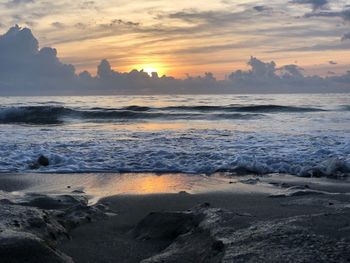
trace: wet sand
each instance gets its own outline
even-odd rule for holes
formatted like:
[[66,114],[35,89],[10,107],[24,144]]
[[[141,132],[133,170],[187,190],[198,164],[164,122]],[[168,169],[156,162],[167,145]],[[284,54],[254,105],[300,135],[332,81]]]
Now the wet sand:
[[[102,198],[92,206],[95,210],[101,205],[107,217],[97,216],[93,213],[89,214],[89,220],[86,220],[86,215],[73,227],[66,228],[69,238],[61,238],[53,245],[54,249],[63,253],[74,262],[226,262],[298,262],[350,262],[350,239],[350,189],[348,181],[343,182],[334,180],[270,176],[262,178],[227,178],[223,181],[229,186],[211,191],[169,193],[119,194]],[[75,201],[62,199],[68,206],[57,209],[77,209]],[[234,191],[240,185],[241,181],[248,187],[245,191]],[[6,178],[6,184],[12,192],[15,187]],[[254,188],[259,189],[263,188],[269,191],[253,191]],[[22,192],[23,182],[17,190]],[[28,206],[32,206],[38,203],[32,202]],[[86,191],[89,199],[93,198]],[[69,190],[74,190],[74,184]],[[266,188],[267,184],[273,188]]]
[[[301,220],[301,224],[306,224],[306,232],[311,235],[325,235],[328,243],[350,237],[350,202],[349,189],[343,185],[338,189],[334,184],[331,190],[341,192],[341,194],[331,195],[305,192],[292,196],[285,197],[281,196],[273,197],[268,194],[220,192],[196,194],[181,193],[177,194],[121,195],[102,199],[100,202],[109,206],[117,215],[106,220],[81,227],[72,232],[72,241],[63,243],[59,246],[62,251],[71,256],[77,262],[138,262],[160,253],[175,241],[178,237],[171,239],[164,238],[140,240],[133,236],[133,231],[141,220],[151,213],[157,212],[161,214],[170,211],[187,211],[204,203],[210,204],[209,209],[218,208],[238,216],[228,225],[236,230],[241,229],[246,229],[261,222],[271,225],[280,221],[288,227],[288,220],[304,216]],[[346,262],[350,259],[349,253],[344,250],[340,252],[335,249],[328,252],[329,257],[323,258],[323,262],[332,261],[332,254],[336,255],[333,261]],[[149,261],[152,262],[200,262],[189,253],[184,252],[180,261],[171,256],[164,261]],[[299,257],[291,258],[291,262],[301,262],[309,258],[301,254],[306,252],[300,251]],[[239,256],[233,261],[244,262],[248,260],[258,260],[255,256],[247,257]],[[270,233],[266,233],[266,250],[269,251]],[[289,253],[283,250],[279,256],[273,260],[280,260]],[[311,187],[318,190],[325,190],[323,185],[317,187]],[[293,187],[303,185],[302,179]],[[207,262],[216,262],[207,257]],[[309,253],[317,253],[312,248]],[[318,242],[314,242],[311,246],[316,246]],[[346,244],[350,246],[349,239]],[[310,241],[306,239],[305,244]],[[267,261],[263,256],[262,260]],[[217,262],[221,262],[222,258]]]

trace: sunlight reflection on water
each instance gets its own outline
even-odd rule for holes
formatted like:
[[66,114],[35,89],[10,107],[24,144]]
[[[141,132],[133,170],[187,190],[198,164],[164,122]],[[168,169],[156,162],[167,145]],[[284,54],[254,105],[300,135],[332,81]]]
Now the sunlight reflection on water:
[[210,192],[224,192],[247,193],[253,192],[260,193],[272,193],[276,190],[270,185],[263,184],[257,185],[252,185],[240,183],[238,178],[231,178],[219,175],[211,176],[198,175],[176,174],[166,174],[160,175],[143,173],[123,174],[49,174],[1,175],[1,179],[10,178],[15,181],[28,183],[29,187],[24,190],[16,191],[17,195],[28,193],[57,194],[70,194],[76,191],[82,191],[90,197],[90,203],[94,203],[102,198],[115,195],[138,195],[185,192],[192,194]]

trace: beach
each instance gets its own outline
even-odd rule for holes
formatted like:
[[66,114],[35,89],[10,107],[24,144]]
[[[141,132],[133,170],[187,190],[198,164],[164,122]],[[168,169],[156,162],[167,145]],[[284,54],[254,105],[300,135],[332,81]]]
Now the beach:
[[[0,183],[2,192],[1,211],[12,211],[0,217],[1,232],[0,236],[1,248],[0,253],[4,262],[22,262],[20,256],[23,252],[28,262],[45,262],[47,257],[58,262],[238,262],[279,262],[287,259],[291,262],[348,262],[350,243],[350,224],[348,219],[350,214],[350,182],[324,178],[298,178],[284,175],[254,176],[231,176],[220,174],[212,177],[197,175],[174,175],[139,174],[134,176],[139,184],[125,186],[120,174],[95,175],[96,179],[106,177],[107,184],[100,183],[99,187],[91,188],[88,183],[95,182],[92,175],[81,175],[68,186],[64,174],[46,175],[38,174],[24,175],[0,175]],[[21,245],[28,238],[38,238],[44,242],[44,248],[26,252]],[[162,183],[167,190],[160,192],[140,185],[140,181],[156,184]],[[106,185],[111,185],[119,191],[123,188],[123,193],[113,194]],[[172,176],[182,184],[172,185]],[[33,189],[44,189],[38,192],[33,194]],[[43,223],[37,218],[46,217]],[[40,246],[36,242],[32,247],[36,248]],[[82,180],[90,177],[89,182]],[[6,246],[12,250],[6,252]],[[43,249],[49,247],[49,252]],[[46,184],[45,188],[39,183]],[[11,237],[16,240],[13,244]]]
[[349,262],[350,163],[349,96],[345,94],[276,95],[124,96],[74,97],[3,97],[0,110],[0,262],[143,262]]
[[275,263],[331,263],[350,262],[350,0],[275,0],[167,1],[163,0],[143,1],[80,1],[0,0],[0,229],[0,263]]

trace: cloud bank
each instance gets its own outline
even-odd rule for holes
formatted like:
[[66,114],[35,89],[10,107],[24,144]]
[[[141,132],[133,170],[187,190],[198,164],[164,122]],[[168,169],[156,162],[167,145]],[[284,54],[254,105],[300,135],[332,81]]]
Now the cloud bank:
[[314,11],[321,9],[325,7],[329,4],[329,1],[327,0],[294,0],[290,2],[296,4],[306,4],[311,5]]
[[8,30],[4,35],[0,36],[0,95],[101,95],[124,94],[180,94],[221,93],[284,93],[307,92],[350,92],[350,71],[343,75],[330,77],[312,76],[305,76],[302,69],[296,65],[286,65],[278,67],[275,62],[264,62],[252,56],[248,63],[250,70],[238,70],[229,74],[226,80],[217,80],[212,73],[207,72],[202,76],[189,76],[185,79],[176,79],[172,77],[160,76],[155,72],[150,77],[146,72],[135,70],[128,72],[120,72],[113,70],[108,60],[103,59],[97,67],[97,74],[93,77],[87,70],[77,74],[75,66],[62,63],[58,57],[56,49],[47,47],[39,48],[39,44],[29,28],[21,28],[16,25]]

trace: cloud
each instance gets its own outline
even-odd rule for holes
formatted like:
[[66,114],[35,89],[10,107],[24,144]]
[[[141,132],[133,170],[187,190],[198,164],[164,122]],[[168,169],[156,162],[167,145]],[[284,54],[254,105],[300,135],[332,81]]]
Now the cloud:
[[34,3],[34,0],[10,0],[12,1],[8,1],[6,4],[6,6],[11,8],[14,7],[18,6],[19,5],[25,4]]
[[245,71],[239,70],[232,72],[226,80],[217,80],[213,74],[208,71],[202,76],[188,76],[184,80],[166,76],[158,76],[157,72],[150,76],[142,70],[133,70],[129,72],[117,72],[107,60],[103,58],[97,67],[97,75],[93,76],[87,71],[76,74],[74,66],[62,63],[58,57],[56,49],[47,47],[39,49],[39,44],[29,28],[21,28],[16,25],[8,30],[4,35],[0,36],[0,91],[2,95],[101,95],[124,94],[174,94],[227,93],[272,93],[303,92],[350,92],[350,72],[340,76],[325,77],[315,76],[305,76],[303,70],[296,65],[291,64],[278,67],[274,61],[264,62],[252,56],[248,63],[250,69]]
[[61,29],[65,28],[65,25],[63,23],[59,22],[54,22],[51,24],[54,28]]
[[305,17],[331,17],[329,18],[337,17],[341,18],[345,21],[350,22],[350,9],[343,9],[345,10],[337,11],[329,11],[315,12],[306,14]]
[[269,7],[262,5],[258,5],[260,6],[254,6],[253,9],[258,12],[270,11],[273,10]]
[[327,0],[293,0],[289,2],[295,4],[304,4],[311,5],[313,10],[315,11],[321,9],[325,7],[329,4],[329,1]]
[[337,85],[330,87],[331,83],[335,84],[335,80],[334,82],[326,78],[322,78],[319,76],[304,76],[303,70],[296,65],[287,65],[277,68],[275,62],[263,62],[253,56],[248,63],[251,67],[251,69],[247,71],[243,71],[239,70],[234,72],[229,75],[229,80],[238,92],[247,93],[298,93],[302,92],[306,93],[319,92],[332,92],[347,90],[341,85]]
[[46,47],[39,50],[39,43],[34,37],[30,29],[26,28],[21,28],[17,25],[9,29],[9,31],[0,37],[0,83],[2,89],[12,89],[15,87],[19,92],[30,93],[33,88],[39,90],[49,88],[61,88],[62,85],[68,84],[72,84],[76,78],[74,67],[71,65],[62,64],[57,57],[57,53],[56,49],[48,48]]
[[231,26],[234,24],[241,24],[245,21],[255,22],[257,17],[263,18],[264,17],[270,17],[263,11],[272,11],[272,9],[265,6],[254,6],[256,7],[246,9],[239,11],[231,11],[226,9],[212,10],[208,10],[188,9],[163,15],[158,15],[158,19],[162,19],[166,18],[171,19],[181,20],[188,23],[196,25],[205,25],[204,29]]
[[313,46],[304,46],[293,48],[278,49],[271,51],[270,52],[270,53],[283,52],[312,52],[319,51],[317,52],[326,51],[345,50],[347,50],[346,51],[350,49],[350,43],[349,41],[345,41],[339,42],[338,40],[329,43],[312,45]]
[[342,38],[342,41],[349,40],[350,40],[350,32],[345,34],[344,34]]

